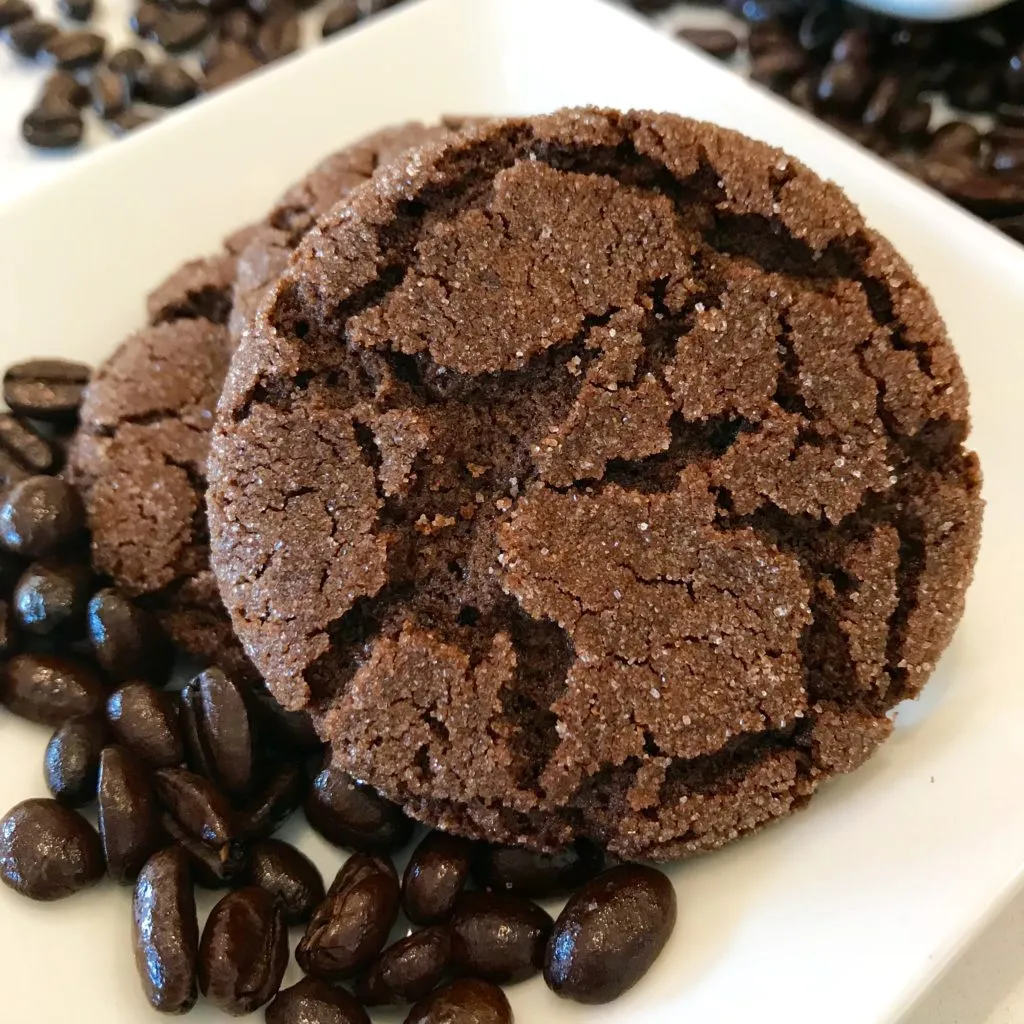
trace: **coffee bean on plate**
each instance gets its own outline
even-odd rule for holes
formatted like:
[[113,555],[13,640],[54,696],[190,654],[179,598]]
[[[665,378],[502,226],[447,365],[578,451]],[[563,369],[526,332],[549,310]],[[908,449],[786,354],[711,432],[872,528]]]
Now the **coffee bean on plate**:
[[164,1013],[179,1014],[187,1012],[197,1001],[196,965],[198,950],[198,927],[195,900],[187,858],[183,850],[170,846],[153,854],[143,867],[136,882],[133,899],[133,945],[136,967],[147,999],[153,1008]]
[[141,70],[146,66],[146,57],[138,47],[125,47],[112,54],[107,62],[107,68],[114,73],[123,76],[128,82],[133,88]]
[[10,49],[19,56],[29,60],[35,59],[47,42],[60,33],[59,27],[53,23],[34,18],[30,18],[13,23],[3,31],[3,37]]
[[581,844],[556,853],[539,853],[521,848],[502,846],[487,846],[474,863],[474,876],[480,887],[500,892],[506,892],[531,899],[546,899],[570,894],[601,870],[603,855],[597,848]]
[[98,789],[98,815],[99,827],[109,878],[122,884],[133,882],[150,856],[165,843],[149,771],[140,759],[123,747],[107,746],[101,754]]
[[41,49],[41,56],[55,66],[65,70],[79,70],[92,67],[102,60],[107,42],[106,37],[98,33],[84,30],[69,32],[63,32],[47,40]]
[[278,764],[256,793],[239,811],[241,833],[244,839],[252,842],[268,837],[282,825],[301,804],[309,785],[307,776],[300,766],[293,761]]
[[242,8],[234,8],[225,12],[218,22],[218,35],[221,40],[248,45],[254,41],[258,27],[257,22],[249,12]]
[[245,47],[232,43],[230,49],[222,44],[223,56],[205,70],[201,83],[204,92],[212,92],[235,81],[257,70],[262,66],[259,60]]
[[33,148],[51,150],[73,148],[81,142],[84,131],[84,123],[78,110],[68,105],[49,104],[45,107],[41,106],[29,111],[22,120],[21,133],[25,142]]
[[80,807],[96,799],[100,757],[107,740],[106,722],[98,715],[89,715],[69,719],[57,728],[47,746],[44,758],[45,780],[51,795],[63,804],[70,807]]
[[158,115],[133,107],[111,118],[107,123],[109,128],[118,136],[123,136],[152,124],[158,119]]
[[105,67],[95,69],[91,78],[90,89],[92,105],[97,115],[105,120],[123,112],[130,103],[131,98],[129,84],[126,78]]
[[61,478],[46,476],[33,476],[22,481],[13,487],[0,506],[0,544],[16,554],[29,557],[43,557],[79,538],[85,526],[85,512],[77,491]]
[[399,909],[399,885],[393,865],[385,857],[356,853],[349,858],[339,871],[324,900],[316,910],[296,950],[296,960],[304,972],[331,981],[341,980],[353,976],[369,966],[384,946]]
[[248,887],[226,895],[213,909],[205,925],[199,947],[198,972],[200,990],[211,1003],[223,1011],[236,1016],[250,1013],[271,1000],[279,989],[288,961],[288,936],[280,904],[272,895],[257,887]]
[[33,13],[33,7],[25,0],[0,0],[0,30],[31,17]]
[[156,26],[163,18],[165,13],[162,7],[153,0],[142,0],[131,15],[129,20],[129,24],[133,32],[138,36],[144,38],[150,38]]
[[95,0],[58,0],[57,5],[58,11],[65,17],[76,22],[87,22],[93,17],[95,10]]
[[750,67],[750,76],[753,80],[776,90],[793,82],[804,72],[807,66],[806,55],[797,47],[789,45],[763,53],[752,60]]
[[266,839],[254,844],[250,852],[246,876],[249,883],[263,889],[278,899],[281,904],[286,923],[290,926],[308,923],[314,911],[325,898],[324,884],[319,871],[310,859],[292,845],[276,839]]
[[169,695],[145,683],[133,682],[125,684],[111,694],[106,703],[106,716],[110,731],[116,742],[124,746],[151,768],[164,768],[179,765],[183,761],[184,751],[176,704]]
[[60,359],[32,359],[10,366],[5,372],[3,382],[3,397],[10,409],[17,414],[34,419],[66,424],[73,423],[91,374],[89,367],[79,363]]
[[147,611],[140,608],[126,596],[114,588],[106,588],[94,594],[87,607],[87,627],[94,657],[107,676],[118,681],[139,678],[163,682],[171,668],[172,654],[156,619]]
[[390,852],[403,848],[412,836],[413,824],[397,806],[378,794],[372,787],[354,780],[339,769],[328,765],[315,778],[304,805],[305,815],[311,826],[325,838],[336,845],[364,852]]
[[459,973],[500,984],[516,983],[532,976],[542,969],[546,945],[554,924],[549,914],[540,907],[523,898],[505,893],[467,892],[460,897],[449,924],[451,933],[453,962]]
[[416,924],[425,925],[447,920],[451,913],[460,894],[469,880],[477,845],[466,839],[435,830],[426,835],[413,852],[404,872],[402,883],[402,904],[407,917]]
[[453,1024],[465,1021],[474,1024],[513,1024],[513,1015],[511,1007],[503,991],[495,985],[478,979],[466,978],[459,979],[428,995],[414,1005],[405,1019],[405,1024]]
[[[59,466],[59,457],[54,445],[37,431],[28,423],[8,413],[0,413],[0,447],[31,474],[46,474],[54,472]],[[59,102],[69,104],[71,100],[62,98]]]
[[100,712],[107,696],[106,687],[96,673],[83,662],[69,656],[27,653],[22,653],[10,659],[0,670],[0,701],[12,712],[32,722],[57,727],[71,718]]
[[357,999],[366,1006],[416,1001],[434,989],[448,970],[451,962],[451,934],[446,926],[436,925],[415,932],[399,940],[384,950],[367,971],[354,981],[353,991]]
[[687,27],[678,31],[677,37],[682,40],[696,47],[709,55],[722,60],[727,60],[735,54],[739,46],[739,40],[735,33],[727,29],[703,28],[693,28]]
[[611,868],[589,882],[570,898],[557,920],[547,946],[544,967],[545,981],[556,994],[582,1003],[597,1004],[611,1001],[633,986],[653,964],[670,936],[676,920],[676,900],[671,881],[659,871],[642,865],[628,864]]
[[329,8],[323,20],[321,33],[324,38],[329,37],[350,27],[359,19],[360,15],[358,0],[338,0]]
[[138,79],[137,98],[153,105],[167,108],[179,106],[195,97],[197,90],[197,82],[182,65],[173,61],[164,61],[157,64],[148,66],[141,71]]
[[20,629],[35,635],[50,635],[60,631],[66,636],[84,623],[86,608],[93,583],[92,573],[87,565],[49,560],[31,563],[17,582],[13,596],[13,606]]
[[973,160],[980,153],[982,145],[982,134],[976,126],[966,121],[950,121],[938,127],[931,135],[927,150],[928,156],[939,157],[963,157]]
[[256,54],[266,62],[273,62],[298,50],[300,39],[300,24],[296,15],[289,11],[285,10],[271,14],[258,31],[255,46]]
[[213,29],[213,22],[209,13],[201,9],[180,9],[171,8],[161,11],[161,17],[156,18],[150,31],[144,34],[146,38],[150,38],[171,53],[180,53],[196,47]]
[[371,1024],[366,1012],[356,999],[342,988],[332,986],[316,978],[304,978],[294,986],[280,991],[267,1008],[265,1015],[266,1024]]
[[34,798],[20,802],[0,820],[0,880],[19,893],[35,900],[50,901],[64,898],[97,882],[103,876],[103,853],[99,837],[91,825],[75,811],[50,798]]

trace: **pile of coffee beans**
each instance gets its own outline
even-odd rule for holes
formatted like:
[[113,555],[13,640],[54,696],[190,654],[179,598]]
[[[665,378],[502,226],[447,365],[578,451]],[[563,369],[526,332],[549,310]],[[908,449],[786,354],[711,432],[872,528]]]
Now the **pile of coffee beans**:
[[[38,17],[31,0],[0,0],[0,38],[19,59],[51,69],[33,106],[22,120],[22,136],[29,145],[42,149],[70,149],[82,143],[85,111],[90,107],[116,136],[151,123],[165,109],[179,106],[202,94],[209,93],[300,48],[300,14],[319,0],[140,0],[130,19],[130,29],[160,57],[149,59],[141,46],[130,46],[109,54],[106,36],[81,26],[94,18],[95,0],[59,0],[59,11],[72,25],[62,26]],[[325,39],[397,3],[402,0],[327,0],[321,20],[321,34]]]
[[[174,688],[176,653],[154,616],[111,585],[90,566],[86,518],[78,492],[59,475],[90,370],[80,364],[38,359],[10,368],[2,381],[9,412],[0,414],[0,702],[9,712],[53,730],[42,760],[49,797],[25,799],[0,819],[0,882],[40,902],[64,899],[102,880],[133,886],[132,939],[142,992],[156,1011],[178,1014],[190,1011],[200,996],[229,1015],[245,1015],[265,1006],[267,1024],[370,1024],[366,1007],[411,1003],[406,1024],[512,1024],[512,1009],[501,988],[540,974],[556,994],[585,1004],[611,1001],[637,982],[660,954],[675,924],[675,894],[667,877],[651,868],[627,863],[608,867],[600,850],[582,846],[553,855],[496,847],[432,831],[415,845],[401,879],[391,858],[413,842],[414,826],[398,807],[324,761],[324,750],[307,716],[284,712],[263,689],[237,683],[215,667]],[[330,842],[351,852],[328,888],[310,858],[272,834],[300,807],[310,825]],[[290,957],[289,928],[303,929],[294,954],[305,980],[279,992]],[[225,891],[200,929],[195,887]],[[535,900],[570,897],[556,921]],[[97,828],[82,812],[95,807]]]
[[[721,0],[720,5],[746,23],[742,31],[682,28],[680,36],[714,56],[727,60],[741,49],[750,77],[820,118],[1019,241],[1024,241],[1024,0],[1017,0],[983,15],[951,23],[935,24],[897,20],[840,0]],[[673,6],[671,0],[635,0],[634,5],[650,14]]]

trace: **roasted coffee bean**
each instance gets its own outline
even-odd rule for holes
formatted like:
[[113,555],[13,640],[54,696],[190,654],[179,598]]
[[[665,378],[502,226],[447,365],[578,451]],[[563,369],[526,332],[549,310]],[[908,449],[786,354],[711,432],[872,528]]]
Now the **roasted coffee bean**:
[[133,882],[149,857],[166,842],[160,825],[158,808],[148,770],[136,756],[123,747],[107,746],[101,754],[98,787],[98,822],[109,878],[124,885]]
[[416,847],[405,869],[402,884],[402,904],[407,917],[417,925],[433,924],[448,919],[458,898],[469,879],[476,850],[476,845],[466,839],[438,831],[431,831]]
[[206,70],[201,81],[201,87],[204,92],[212,92],[241,78],[253,72],[262,66],[260,62],[247,48],[239,46],[233,46],[233,52],[229,54]]
[[92,19],[95,11],[95,0],[58,0],[57,5],[58,11],[65,17],[76,22],[87,22]]
[[360,15],[358,0],[338,0],[328,10],[323,20],[321,33],[324,38],[329,37],[350,27],[359,19]]
[[106,705],[106,715],[110,730],[116,741],[131,751],[145,763],[154,769],[180,765],[184,758],[184,750],[176,705],[168,695],[145,683],[136,682],[123,685],[108,698]]
[[213,22],[209,13],[201,9],[176,9],[172,8],[161,11],[162,17],[156,19],[152,29],[146,35],[170,53],[180,53],[196,47],[213,29]]
[[873,72],[867,66],[851,61],[834,61],[825,66],[818,80],[817,99],[822,108],[852,115],[860,115],[875,85]]
[[628,864],[611,868],[588,883],[571,898],[558,918],[547,947],[544,968],[545,981],[556,994],[582,1003],[597,1004],[611,1001],[633,986],[653,964],[670,936],[676,920],[676,900],[672,884],[664,874],[646,866]]
[[196,968],[198,944],[198,925],[194,894],[186,854],[171,845],[153,854],[139,873],[133,897],[133,944],[136,967],[147,999],[153,1008],[163,1013],[180,1014],[189,1011],[197,1000]]
[[983,112],[993,107],[997,99],[997,79],[988,69],[964,66],[956,72],[946,87],[947,96],[952,105],[968,112]]
[[50,635],[59,632],[64,636],[82,627],[93,582],[92,571],[86,565],[49,561],[33,562],[21,576],[14,590],[13,603],[16,617],[21,629],[35,635]]
[[55,799],[68,807],[81,807],[96,798],[101,753],[106,743],[106,724],[98,714],[70,719],[57,728],[47,746],[44,759],[44,768],[47,787]]
[[146,65],[146,59],[142,51],[135,47],[125,47],[114,53],[107,61],[107,66],[109,70],[123,77],[133,89],[141,71]]
[[338,768],[329,765],[315,778],[304,805],[305,814],[311,826],[325,838],[336,845],[364,852],[390,852],[403,848],[412,836],[413,824],[398,807],[378,794],[372,787],[354,780]]
[[3,383],[3,397],[10,409],[16,413],[34,419],[66,424],[73,423],[91,372],[87,366],[72,361],[57,359],[32,359],[9,367],[5,373]]
[[369,966],[384,946],[399,909],[399,887],[396,873],[390,861],[383,857],[356,853],[349,858],[338,873],[325,899],[317,909],[296,950],[296,960],[305,973],[333,981],[351,977]]
[[[0,447],[4,450],[32,474],[46,474],[54,472],[60,465],[59,457],[52,443],[41,435],[27,423],[8,413],[0,413]],[[63,99],[59,102],[68,103],[71,101]]]
[[197,83],[185,68],[173,61],[165,61],[155,65],[148,66],[140,72],[137,85],[137,98],[143,101],[161,107],[169,108],[178,106],[192,99],[197,93]]
[[460,896],[449,924],[452,940],[452,959],[457,970],[464,974],[499,984],[515,983],[532,976],[542,969],[546,945],[554,924],[549,914],[540,907],[523,898],[505,893],[468,892]]
[[154,113],[143,111],[133,107],[120,114],[108,120],[108,126],[116,136],[122,136],[138,130],[154,123],[159,118]]
[[747,37],[747,48],[751,57],[756,58],[781,47],[789,49],[794,48],[794,41],[791,35],[776,21],[754,24],[750,26]]
[[132,14],[129,20],[129,24],[133,32],[138,36],[144,38],[150,38],[156,26],[163,18],[164,12],[159,4],[150,0],[142,0]]
[[753,59],[750,66],[750,76],[752,80],[776,90],[788,86],[798,78],[807,68],[806,55],[796,46],[788,46],[769,51]]
[[293,762],[279,765],[250,802],[240,810],[241,832],[244,839],[252,842],[268,837],[280,827],[301,805],[309,785],[308,779],[300,766]]
[[155,618],[148,612],[140,608],[121,592],[113,588],[106,588],[93,595],[87,607],[87,629],[95,659],[106,674],[116,681],[140,678],[162,682],[169,675],[173,657],[165,636]]
[[77,491],[65,481],[57,477],[33,476],[22,481],[13,487],[0,507],[0,543],[10,551],[23,556],[37,558],[45,556],[79,538],[85,526],[85,512]]
[[57,727],[71,718],[100,712],[107,696],[106,688],[98,676],[83,663],[71,657],[45,654],[22,653],[9,660],[0,671],[0,702],[6,705],[10,711],[32,722]]
[[265,1012],[265,1024],[371,1024],[366,1012],[353,996],[344,990],[314,978],[304,978],[294,986],[280,991]]
[[243,867],[246,852],[239,836],[235,813],[224,796],[206,779],[184,769],[168,768],[158,770],[154,777],[157,795],[184,837],[204,848],[221,865],[222,877],[231,877]]
[[984,164],[985,168],[999,174],[1019,176],[1022,168],[1024,168],[1024,141],[1005,140],[992,145]]
[[218,23],[218,35],[221,40],[247,45],[254,42],[258,26],[255,20],[249,12],[241,8],[235,8],[225,12]]
[[16,22],[3,31],[3,37],[11,50],[19,56],[29,60],[35,59],[47,42],[60,33],[59,26],[33,17]]
[[1002,78],[1003,88],[1006,94],[1006,98],[1012,102],[1024,102],[1024,43],[1011,53],[1004,67]]
[[17,629],[12,609],[9,603],[5,600],[0,599],[0,659],[9,659],[17,652],[18,640]]
[[701,50],[707,54],[721,60],[726,60],[730,58],[737,52],[739,45],[739,39],[732,31],[725,29],[691,28],[682,28],[677,34],[678,38]]
[[513,1024],[513,1014],[510,1004],[501,989],[492,984],[475,979],[466,978],[457,980],[427,996],[415,1004],[405,1019],[404,1024],[454,1024],[463,1022],[475,1024]]
[[925,142],[928,136],[928,130],[932,115],[932,104],[926,100],[920,99],[902,108],[896,118],[894,130],[895,134],[904,144],[919,145]]
[[995,115],[998,122],[1006,126],[1019,127],[1024,127],[1024,103],[1004,103],[997,104]]
[[797,33],[798,42],[803,49],[810,51],[831,50],[843,31],[845,21],[842,8],[830,2],[824,2],[811,7],[800,21]]
[[832,47],[831,58],[833,62],[841,63],[848,61],[864,65],[869,63],[875,47],[873,38],[869,29],[857,27],[844,29]]
[[940,126],[932,133],[927,152],[929,156],[940,158],[959,157],[974,159],[980,152],[982,144],[982,135],[975,125],[964,121],[951,121]]
[[243,797],[251,788],[255,758],[255,738],[246,701],[240,688],[218,668],[205,671],[191,681],[182,693],[182,713],[184,717],[184,732],[190,764],[214,781],[226,794]]
[[23,564],[21,560],[15,556],[8,553],[0,545],[0,597],[9,598],[12,594],[14,585],[21,574]]
[[237,1016],[250,1013],[271,1000],[279,989],[288,961],[288,936],[280,905],[272,895],[257,887],[249,887],[226,895],[212,910],[204,928],[199,948],[198,973],[200,990],[213,1005],[225,1012]]
[[108,119],[124,111],[130,103],[130,88],[126,79],[108,68],[96,68],[92,76],[90,86],[92,106],[99,117]]
[[103,876],[103,854],[99,836],[89,823],[78,814],[55,800],[38,798],[21,801],[0,820],[0,880],[19,893],[32,899],[43,901],[62,899],[95,883]]
[[321,874],[313,862],[294,846],[276,839],[267,839],[252,845],[246,876],[249,883],[263,889],[278,899],[281,903],[286,923],[291,926],[308,923],[313,913],[326,896]]
[[296,14],[285,10],[271,14],[258,31],[255,46],[255,52],[264,62],[273,62],[298,50],[300,39],[300,24]]
[[431,926],[399,940],[383,951],[367,972],[356,979],[352,988],[356,998],[367,1007],[392,1003],[414,1002],[433,990],[447,971],[451,961],[451,937],[447,926]]
[[861,114],[861,121],[864,126],[886,130],[892,127],[893,122],[897,116],[904,88],[898,76],[891,74],[882,77],[876,85]]
[[70,105],[47,104],[29,111],[22,120],[21,133],[25,142],[34,148],[47,150],[73,148],[81,142],[84,131],[84,123],[78,110]]
[[[60,107],[70,106],[80,110],[89,103],[89,89],[72,72],[58,70],[50,73],[43,85],[37,105],[44,108],[49,106]],[[40,469],[39,472],[52,472],[52,469]]]
[[4,498],[14,486],[28,478],[31,474],[24,469],[22,465],[2,448],[0,448],[0,501]]
[[165,811],[161,817],[162,827],[172,842],[186,853],[195,884],[205,889],[216,890],[235,887],[245,868],[248,856],[248,849],[243,843],[237,842],[230,848],[228,857],[223,859],[196,839],[186,834],[172,816]]
[[474,862],[474,876],[481,887],[533,899],[545,899],[567,895],[577,889],[601,870],[603,857],[599,849],[588,845],[581,844],[553,854],[539,853],[515,847],[499,846],[488,846]]
[[0,30],[16,23],[32,17],[34,8],[24,0],[0,0]]
[[63,32],[47,40],[41,51],[42,56],[53,65],[64,70],[79,70],[93,67],[102,60],[106,48],[107,38],[99,33],[83,30],[71,32]]

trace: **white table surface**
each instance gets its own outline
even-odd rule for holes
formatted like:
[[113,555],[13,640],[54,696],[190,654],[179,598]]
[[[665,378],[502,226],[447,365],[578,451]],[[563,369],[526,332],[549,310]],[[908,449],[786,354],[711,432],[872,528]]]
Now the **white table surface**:
[[[982,933],[901,1024],[1022,1024],[1024,1020],[1024,893],[1011,903]],[[44,72],[14,59],[6,48],[0,47],[0,201],[16,195],[59,173],[76,158],[72,155],[37,154],[20,140],[19,122],[43,83]],[[132,0],[96,0],[100,13],[97,22],[116,46],[135,41],[126,24]],[[667,30],[682,24],[698,24],[719,20],[715,14],[682,6],[662,18]],[[89,121],[85,145],[92,146],[114,144],[99,123]],[[308,45],[315,39],[321,13],[313,12],[306,18],[305,38]],[[54,17],[53,0],[33,0],[44,16]]]

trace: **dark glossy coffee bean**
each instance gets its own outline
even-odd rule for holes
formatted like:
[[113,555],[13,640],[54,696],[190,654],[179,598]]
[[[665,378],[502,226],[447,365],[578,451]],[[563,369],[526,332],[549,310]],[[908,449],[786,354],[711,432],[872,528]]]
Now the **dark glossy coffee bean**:
[[198,944],[198,925],[194,894],[186,854],[170,845],[152,855],[139,873],[133,897],[133,945],[136,966],[146,998],[154,1009],[168,1014],[181,1014],[190,1010],[197,1000],[196,968]]
[[844,28],[844,18],[842,8],[835,4],[827,1],[810,7],[799,23],[797,38],[801,48],[810,51],[830,51],[839,38]]
[[405,869],[402,884],[402,904],[407,917],[413,922],[420,925],[437,923],[448,919],[460,894],[469,880],[477,846],[468,840],[438,831],[431,831],[416,847]]
[[1024,127],[1024,103],[1001,103],[996,106],[995,115],[998,123],[1008,126],[1015,127]]
[[88,635],[96,661],[107,675],[117,681],[139,678],[160,682],[167,678],[172,666],[173,654],[157,621],[150,613],[140,608],[114,587],[97,591],[89,601],[86,615]]
[[155,65],[148,66],[140,73],[137,86],[137,98],[143,101],[161,107],[169,108],[178,106],[192,99],[197,93],[197,83],[185,68],[173,61],[165,61]]
[[259,888],[249,887],[226,895],[211,911],[200,941],[198,964],[199,987],[204,996],[221,1011],[237,1016],[247,1014],[270,1001],[279,989],[288,961],[288,937],[280,906],[273,896]]
[[932,106],[930,102],[923,99],[919,99],[902,108],[896,118],[894,130],[896,136],[902,143],[916,146],[924,143],[928,137],[928,131],[932,115]]
[[45,107],[38,107],[28,112],[22,120],[21,129],[22,137],[27,144],[35,148],[49,150],[72,148],[80,144],[84,131],[84,123],[78,110],[68,105],[62,107],[51,103]]
[[47,746],[44,758],[44,771],[47,787],[54,798],[68,807],[80,807],[96,799],[100,759],[107,737],[105,722],[98,715],[71,718],[56,729]]
[[231,877],[242,868],[246,852],[239,835],[236,815],[223,794],[219,792],[209,780],[183,769],[170,768],[157,770],[154,779],[158,797],[185,837],[205,849],[222,867],[222,877]]
[[54,655],[24,653],[16,656],[0,669],[0,702],[6,705],[10,711],[30,721],[55,727],[72,718],[101,712],[107,695],[106,687],[97,675],[83,663],[70,657]]
[[467,978],[457,980],[427,996],[415,1004],[405,1019],[404,1024],[454,1024],[463,1022],[475,1024],[513,1024],[513,1013],[506,996],[498,986],[480,980]]
[[4,449],[0,447],[0,499],[4,498],[14,486],[28,478],[31,474],[14,458],[7,453]]
[[107,123],[112,132],[119,137],[139,130],[154,123],[159,119],[157,114],[133,107],[110,119]]
[[33,16],[33,7],[25,0],[0,0],[0,29],[2,29],[29,18]]
[[709,55],[721,60],[726,60],[730,58],[737,52],[739,45],[739,40],[735,33],[727,29],[691,28],[683,28],[676,33],[679,39],[692,45]]
[[146,65],[146,57],[138,47],[125,47],[115,52],[107,61],[107,66],[109,70],[123,77],[133,89],[141,71]]
[[770,88],[778,90],[792,83],[807,69],[807,58],[803,51],[794,46],[785,46],[765,53],[753,59],[750,66],[750,75],[751,79]]
[[50,635],[59,632],[66,635],[84,625],[85,613],[93,583],[92,573],[88,566],[72,563],[61,563],[53,561],[33,562],[20,577],[13,594],[13,606],[20,629],[35,635]]
[[350,27],[359,19],[360,15],[358,0],[337,0],[327,11],[322,24],[321,33],[324,38],[329,37]]
[[226,53],[224,58],[213,64],[206,70],[200,83],[202,90],[207,93],[215,91],[244,77],[262,66],[259,60],[245,47],[233,45],[232,52]]
[[130,750],[151,768],[164,768],[180,765],[184,758],[184,750],[178,718],[177,706],[169,696],[145,683],[137,682],[123,685],[108,698],[106,705],[106,717],[112,734],[117,742]]
[[313,913],[326,896],[321,874],[313,862],[294,846],[276,839],[267,839],[254,844],[250,852],[246,876],[249,883],[263,889],[277,898],[281,903],[286,923],[291,926],[308,923]]
[[1012,102],[1024,102],[1024,43],[1011,53],[1004,66],[1002,77],[1002,85],[1007,99]]
[[9,367],[4,375],[3,392],[6,403],[14,413],[35,419],[65,424],[73,422],[90,377],[91,370],[83,364],[61,359],[32,359]]
[[356,853],[347,860],[333,882],[325,899],[317,909],[296,950],[296,960],[305,973],[333,981],[353,976],[369,966],[384,946],[399,911],[399,887],[396,873],[390,861],[383,857]]
[[874,75],[867,66],[849,61],[832,61],[822,70],[818,83],[817,96],[821,108],[859,116],[874,88]]
[[98,33],[84,30],[70,32],[63,32],[49,39],[42,48],[41,54],[45,60],[57,67],[66,70],[79,70],[93,67],[102,60],[107,44],[106,37]]
[[556,994],[582,1003],[597,1004],[611,1001],[633,986],[653,964],[671,935],[676,919],[676,900],[672,884],[664,874],[646,866],[630,864],[611,868],[588,883],[571,898],[559,916],[548,944],[544,967],[545,981]]
[[164,11],[159,4],[150,0],[142,0],[131,15],[129,21],[132,30],[138,37],[149,38],[152,34],[156,26],[163,19]]
[[34,18],[30,18],[16,22],[3,31],[3,37],[10,49],[19,56],[29,60],[35,59],[47,42],[60,33],[59,27],[53,23]]
[[206,847],[198,840],[186,834],[172,816],[165,811],[161,818],[162,827],[171,841],[186,853],[194,882],[197,886],[211,890],[217,890],[236,887],[244,871],[248,856],[248,848],[241,842],[234,843],[229,851],[230,856],[225,858]]
[[249,12],[241,8],[235,8],[225,12],[218,23],[218,34],[220,39],[245,45],[249,45],[254,42],[258,26],[255,20]]
[[891,74],[882,77],[876,85],[861,114],[861,123],[868,127],[886,130],[891,128],[898,115],[904,89],[902,82],[897,75]]
[[[50,106],[70,106],[80,110],[89,103],[89,89],[75,75],[66,71],[58,70],[52,72],[47,78],[40,93],[38,105],[43,107]],[[46,472],[50,471],[41,468],[40,472]]]
[[95,0],[58,0],[57,5],[58,11],[65,17],[73,21],[84,22],[91,20],[95,12]]
[[359,976],[354,982],[353,991],[357,999],[366,1006],[372,1006],[416,1001],[434,989],[448,970],[451,960],[451,937],[447,926],[440,925],[423,929],[399,940],[383,951],[367,972]]
[[356,781],[339,769],[329,766],[318,774],[304,804],[305,814],[311,826],[325,838],[336,845],[364,852],[390,852],[403,848],[412,836],[413,824],[398,807],[378,794],[372,787]]
[[193,679],[182,693],[182,713],[184,717],[184,732],[190,763],[216,783],[226,793],[235,797],[245,795],[251,787],[255,760],[255,738],[246,701],[240,687],[219,669],[209,669]]
[[495,891],[506,892],[531,899],[545,899],[569,895],[601,870],[603,858],[601,852],[593,847],[581,845],[552,854],[539,853],[515,847],[491,846],[485,848],[474,863],[474,877],[481,887]]
[[266,1024],[370,1024],[370,1019],[361,1005],[346,991],[314,978],[304,978],[295,985],[280,992],[266,1010],[265,1017]]
[[932,133],[927,152],[929,156],[941,158],[958,157],[973,159],[980,153],[982,142],[981,133],[975,125],[964,121],[951,121],[940,126]]
[[92,105],[97,115],[104,119],[108,119],[124,111],[131,101],[129,82],[122,76],[106,68],[102,67],[95,70],[91,79],[90,88]]
[[255,46],[255,52],[265,62],[273,62],[298,50],[300,39],[300,24],[296,15],[288,11],[281,11],[271,15],[258,31]]
[[34,558],[43,557],[79,538],[85,526],[85,512],[77,491],[65,481],[57,477],[33,476],[22,481],[13,487],[0,507],[0,544],[16,554]]
[[158,809],[148,769],[129,751],[119,746],[107,746],[101,754],[98,788],[98,822],[109,878],[121,884],[133,883],[143,865],[155,851],[166,843],[160,824]]
[[[41,435],[27,423],[8,413],[0,413],[0,447],[31,474],[49,474],[59,468],[60,460],[53,444],[46,438]],[[63,99],[58,102],[69,103]]]
[[239,811],[241,834],[246,841],[254,841],[268,837],[280,827],[301,805],[309,786],[308,778],[300,766],[294,763],[285,763],[276,768],[252,799]]
[[19,641],[17,627],[11,606],[6,600],[0,599],[0,659],[9,659],[17,653]]
[[554,923],[549,914],[540,907],[523,898],[504,893],[468,892],[460,896],[449,924],[452,940],[452,960],[459,973],[500,984],[514,983],[530,977],[540,971],[544,963],[544,951]]
[[157,19],[151,30],[146,36],[156,42],[170,53],[179,53],[194,48],[209,34],[213,27],[213,21],[209,13],[201,9],[179,10],[173,8],[162,11],[162,17]]
[[1018,176],[1024,166],[1024,141],[1005,140],[991,145],[985,164],[986,168],[998,174]]
[[864,65],[869,63],[875,47],[872,35],[868,29],[856,27],[844,29],[833,45],[831,51],[832,61],[841,63],[849,61]]
[[99,836],[89,823],[78,814],[55,800],[38,798],[21,801],[0,820],[0,880],[17,892],[32,899],[43,901],[62,899],[96,883],[103,876],[103,854]]

